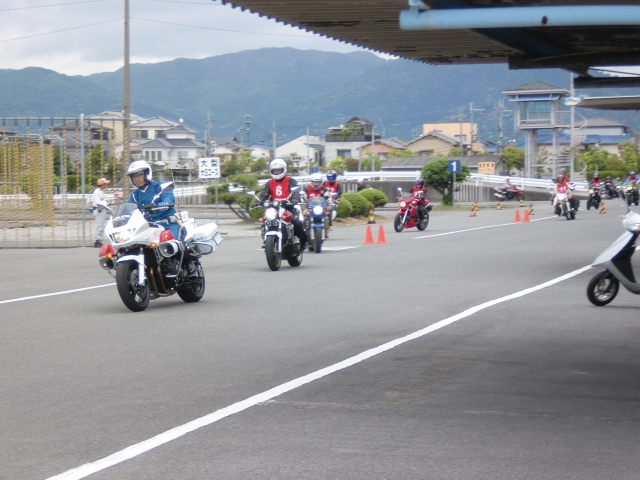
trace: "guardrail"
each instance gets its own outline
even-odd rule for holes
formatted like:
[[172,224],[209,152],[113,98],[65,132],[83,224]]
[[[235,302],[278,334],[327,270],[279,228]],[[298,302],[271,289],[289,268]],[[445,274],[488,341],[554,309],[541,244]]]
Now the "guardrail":
[[[519,186],[523,189],[527,187],[533,188],[554,189],[554,183],[549,179],[539,179],[519,177],[509,177],[512,184]],[[493,183],[500,184],[504,183],[506,177],[497,175],[471,174],[468,179],[472,181],[487,183]],[[571,182],[576,186],[575,191],[588,191],[588,182]]]

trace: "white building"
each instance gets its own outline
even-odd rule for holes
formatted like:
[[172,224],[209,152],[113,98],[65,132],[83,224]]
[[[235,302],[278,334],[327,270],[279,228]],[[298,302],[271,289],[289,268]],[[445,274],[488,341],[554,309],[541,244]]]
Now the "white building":
[[160,122],[155,122],[153,128],[147,125],[148,132],[153,131],[154,139],[144,142],[139,139],[142,152],[142,157],[151,164],[159,168],[178,169],[185,169],[194,168],[196,158],[205,156],[205,144],[196,140],[196,134],[198,133],[187,126],[182,124],[178,124],[171,126],[165,125],[166,128],[161,128]]
[[325,153],[325,145],[323,140],[318,136],[311,136],[303,135],[276,148],[276,157],[293,160],[294,166],[302,170],[308,170],[309,168],[318,167],[323,164]]
[[271,155],[271,151],[269,148],[259,145],[255,145],[250,148],[251,152],[251,157],[255,159],[269,159]]

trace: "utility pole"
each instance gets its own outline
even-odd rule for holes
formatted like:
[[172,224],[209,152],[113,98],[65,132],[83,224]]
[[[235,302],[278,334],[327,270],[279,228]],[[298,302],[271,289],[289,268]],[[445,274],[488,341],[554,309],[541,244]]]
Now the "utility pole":
[[[575,162],[574,160],[575,156],[574,142],[575,116],[575,107],[572,102],[570,109],[570,178],[573,179],[574,178]],[[574,76],[572,72],[570,72],[571,98],[575,97],[574,80]],[[597,166],[596,169],[597,172]]]
[[252,120],[252,116],[248,114],[246,115],[245,116],[245,127],[247,134],[247,148],[251,148],[250,139],[250,127]]
[[372,124],[372,132],[371,136],[372,140],[371,147],[372,160],[371,165],[371,171],[374,172],[375,170],[375,129]]
[[210,116],[210,112],[208,112],[207,120],[206,141],[206,157],[210,157],[211,150],[210,133],[211,124],[212,124]]
[[503,143],[503,117],[505,112],[509,112],[513,111],[505,108],[504,103],[504,99],[500,99],[497,109],[499,113],[499,136],[498,153],[501,154],[504,148]]
[[[474,125],[473,112],[481,112],[485,110],[483,109],[478,109],[473,107],[473,102],[471,102],[470,105],[470,111],[471,133],[471,146],[473,147],[474,135],[473,128],[474,130]],[[476,128],[476,141],[480,142],[479,137],[479,130],[480,129]]]
[[465,156],[464,140],[463,133],[463,120],[464,116],[463,109],[461,107],[459,116],[460,130],[459,138],[461,150],[461,156]]
[[276,123],[274,120],[272,129],[273,143],[273,158],[276,158]]
[[311,167],[311,162],[309,150],[309,127],[307,127],[307,133],[306,131],[307,136],[306,141],[307,150],[306,155],[309,168]]
[[130,68],[129,35],[130,20],[129,17],[129,0],[124,0],[124,64],[123,114],[123,160],[125,179],[123,183],[123,198],[128,198],[129,190],[129,183],[126,179],[126,173],[131,159],[130,148]]

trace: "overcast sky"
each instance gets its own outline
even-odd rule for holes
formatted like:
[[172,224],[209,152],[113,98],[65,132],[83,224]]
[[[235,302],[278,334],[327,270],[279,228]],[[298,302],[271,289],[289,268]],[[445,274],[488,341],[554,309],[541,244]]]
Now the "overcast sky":
[[[124,0],[0,0],[0,11],[2,30],[0,34],[0,69],[19,69],[31,66],[38,66],[70,75],[81,75],[116,70],[123,65],[123,26]],[[358,50],[353,46],[330,40],[227,6],[217,5],[212,0],[130,0],[131,32],[131,63],[153,63],[182,57],[191,58],[203,58],[216,55],[266,47],[287,47],[344,52]],[[192,26],[171,25],[167,23]]]

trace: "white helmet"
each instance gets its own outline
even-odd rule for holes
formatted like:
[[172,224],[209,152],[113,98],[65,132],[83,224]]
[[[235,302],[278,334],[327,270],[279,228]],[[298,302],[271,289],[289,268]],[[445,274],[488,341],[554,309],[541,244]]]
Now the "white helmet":
[[136,187],[132,179],[132,175],[141,172],[145,172],[145,185],[149,183],[152,179],[152,171],[150,165],[146,161],[142,160],[138,160],[131,163],[128,168],[127,172],[127,176],[129,177],[131,182],[134,187]]
[[317,189],[321,186],[322,180],[322,175],[319,173],[313,173],[311,176],[311,183],[313,187],[313,188]]
[[282,179],[286,175],[287,169],[287,165],[285,161],[281,158],[275,158],[270,162],[269,168],[271,175],[273,179],[278,180]]

